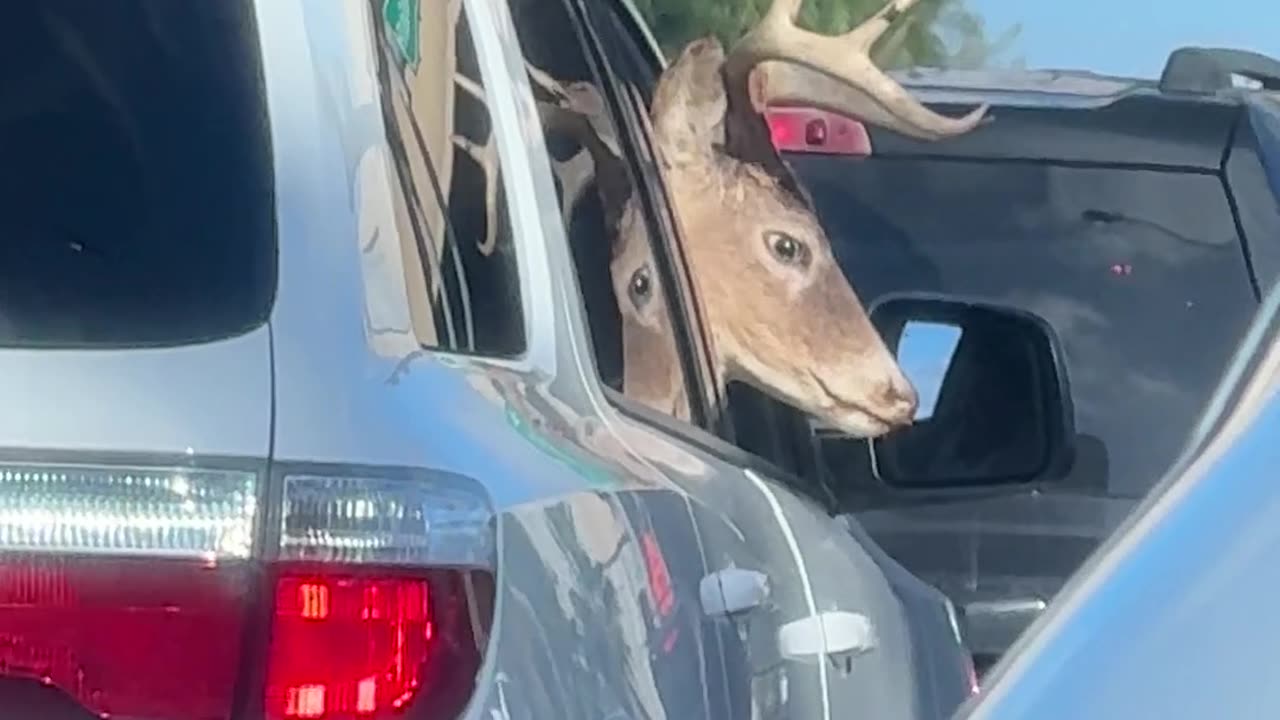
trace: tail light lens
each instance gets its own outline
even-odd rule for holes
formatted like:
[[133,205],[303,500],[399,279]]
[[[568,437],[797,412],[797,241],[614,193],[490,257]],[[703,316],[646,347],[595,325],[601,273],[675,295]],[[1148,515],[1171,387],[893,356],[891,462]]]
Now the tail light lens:
[[774,146],[780,152],[800,152],[858,156],[869,156],[873,152],[869,134],[863,123],[841,115],[813,108],[787,107],[770,107],[766,115]]
[[[185,560],[93,557],[56,557],[5,553],[0,561],[0,675],[26,679],[48,686],[50,702],[58,690],[73,702],[102,717],[113,715],[144,718],[227,718],[234,700],[245,616],[250,597],[251,577],[243,563],[211,565]],[[15,717],[50,717],[41,695],[38,705],[21,709]],[[0,705],[9,708],[17,703],[0,690]]]
[[260,512],[258,498],[269,496],[258,472],[154,467],[0,466],[0,677],[29,683],[0,683],[0,704],[21,716],[42,717],[68,701],[101,717],[180,720],[319,718],[373,720],[404,715],[433,719],[456,717],[472,694],[492,618],[494,559],[492,511],[480,486],[463,478],[399,471],[383,475],[283,474],[274,512]]
[[268,720],[303,718],[369,720],[397,717],[410,710],[415,718],[455,718],[472,694],[492,614],[494,546],[491,508],[478,488],[461,481],[408,482],[378,478],[293,475],[285,477],[280,551],[273,573],[274,598],[265,699]]

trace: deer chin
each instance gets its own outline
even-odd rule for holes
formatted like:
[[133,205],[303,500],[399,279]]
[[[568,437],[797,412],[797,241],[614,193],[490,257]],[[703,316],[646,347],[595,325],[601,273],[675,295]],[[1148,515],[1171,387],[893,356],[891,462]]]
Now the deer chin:
[[898,428],[911,425],[911,418],[905,420],[883,414],[876,409],[848,398],[837,393],[817,375],[810,372],[810,376],[821,398],[820,403],[822,420],[850,436],[861,439],[868,439],[880,437]]
[[895,427],[866,412],[855,409],[846,409],[839,411],[829,411],[823,420],[850,437],[860,439],[868,439],[877,438],[887,434]]

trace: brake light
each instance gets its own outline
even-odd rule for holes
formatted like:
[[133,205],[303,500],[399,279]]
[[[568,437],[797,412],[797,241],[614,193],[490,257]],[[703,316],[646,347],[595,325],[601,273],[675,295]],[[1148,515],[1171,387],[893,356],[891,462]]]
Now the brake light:
[[[425,695],[431,704],[458,710],[470,695],[481,657],[472,631],[463,579],[452,572],[409,573],[393,568],[375,568],[356,573],[337,573],[319,567],[282,569],[275,582],[275,605],[268,657],[268,675],[265,694],[267,718],[375,718],[397,716]],[[420,717],[452,717],[451,712],[424,712]]]
[[[134,558],[70,557],[6,554],[0,564],[0,675],[38,682],[67,694],[76,703],[102,717],[121,715],[143,718],[227,718],[233,703],[244,619],[251,585],[245,565],[233,563],[210,568],[202,562]],[[41,707],[21,708],[17,716],[43,717],[47,714]],[[13,704],[0,695],[6,709]]]
[[868,130],[861,122],[841,115],[813,108],[785,107],[771,107],[766,114],[773,144],[779,152],[805,152],[860,156],[868,156],[873,152]]
[[[482,490],[468,479],[392,470],[387,477],[284,474],[275,512],[259,513],[258,496],[265,496],[259,473],[160,467],[0,466],[0,677],[25,679],[49,692],[10,697],[0,685],[0,705],[22,716],[43,717],[61,696],[103,718],[218,720],[243,714],[268,720],[373,720],[404,715],[431,719],[456,717],[472,694],[492,618],[494,563],[492,513]],[[262,517],[276,518],[276,530],[261,527]]]

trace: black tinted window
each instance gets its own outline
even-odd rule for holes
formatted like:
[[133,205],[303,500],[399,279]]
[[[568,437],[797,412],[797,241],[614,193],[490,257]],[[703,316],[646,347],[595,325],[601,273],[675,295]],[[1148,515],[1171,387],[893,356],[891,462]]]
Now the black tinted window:
[[525,330],[517,259],[486,86],[478,63],[472,35],[461,2],[392,3],[368,0],[378,39],[378,71],[383,93],[381,109],[391,157],[396,238],[370,237],[362,243],[370,253],[377,242],[399,242],[398,261],[403,264],[413,330],[418,342],[428,347],[486,355],[517,355],[525,349]]
[[272,179],[258,51],[249,2],[225,0],[217,2],[14,0],[0,9],[0,343],[12,346],[104,346],[170,344],[226,337],[264,322],[275,291]]
[[[665,322],[675,323],[671,316],[673,291],[666,285],[652,250],[661,240],[650,232],[641,202],[632,223],[621,217],[623,198],[640,196],[634,184],[640,176],[626,164],[625,154],[609,167],[598,166],[582,138],[566,128],[543,123],[566,231],[591,334],[597,370],[607,388],[622,392],[627,359],[623,344],[624,327],[637,299],[616,297],[612,272],[637,273],[630,278],[643,277],[655,302],[664,305]],[[636,136],[607,108],[601,74],[605,69],[587,60],[562,1],[511,0],[510,4],[524,54],[530,63],[563,87],[581,83],[574,91],[593,98],[584,105],[603,108],[590,119],[610,135],[640,151],[645,140]],[[648,111],[629,96],[632,90],[647,96],[655,79],[644,65],[642,55],[605,4],[589,6],[620,92],[637,115]],[[691,402],[673,334],[659,332],[650,336],[645,356],[631,355],[630,361],[655,365],[676,362],[671,374],[676,407],[687,410]],[[626,188],[609,203],[601,195],[600,188]],[[623,236],[633,238],[633,245],[623,240]],[[544,97],[541,87],[534,95]]]
[[915,290],[975,297],[1032,311],[1049,321],[1064,344],[1082,456],[1070,482],[1111,490],[1113,494],[1142,494],[1174,458],[1253,314],[1256,302],[1228,200],[1216,175],[1003,163],[877,158],[861,161],[792,157],[812,193],[840,260],[857,291],[868,304],[889,292]]

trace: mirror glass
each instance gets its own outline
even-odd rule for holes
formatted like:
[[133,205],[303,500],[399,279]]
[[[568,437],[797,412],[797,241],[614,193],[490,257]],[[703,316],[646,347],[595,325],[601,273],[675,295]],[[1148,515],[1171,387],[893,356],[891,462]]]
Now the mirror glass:
[[883,300],[871,310],[871,320],[916,390],[919,400],[913,424],[865,442],[858,448],[835,433],[819,434],[824,463],[846,477],[863,476],[858,463],[866,462],[866,471],[880,487],[940,488],[1024,482],[1050,478],[1070,461],[1074,433],[1066,378],[1060,372],[1057,345],[1049,325],[1041,318],[1017,309],[940,297],[903,295]]
[[961,327],[948,323],[911,320],[905,324],[898,344],[897,359],[900,366],[917,391],[919,404],[914,417],[917,422],[929,419],[932,415],[957,346],[963,333]]
[[1043,325],[1027,317],[996,308],[944,303],[906,302],[880,308],[873,316],[896,350],[898,362],[917,390],[921,403],[914,425],[877,439],[871,444],[876,475],[892,485],[941,486],[1026,480],[1043,475],[1048,466],[1056,441],[1060,403],[1055,399],[1057,376],[1052,350]]

